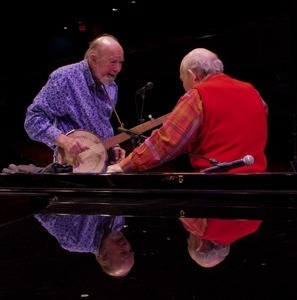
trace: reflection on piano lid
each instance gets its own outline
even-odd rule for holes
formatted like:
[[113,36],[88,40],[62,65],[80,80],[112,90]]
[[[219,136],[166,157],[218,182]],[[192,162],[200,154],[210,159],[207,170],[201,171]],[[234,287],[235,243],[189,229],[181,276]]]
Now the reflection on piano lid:
[[38,206],[38,212],[47,212],[69,214],[89,214],[118,215],[144,217],[200,217],[262,219],[297,220],[297,173],[276,173],[242,174],[214,173],[210,174],[194,173],[144,173],[134,174],[64,173],[62,174],[0,174],[0,203],[4,195],[23,196],[31,198],[36,204],[39,200],[43,207]]

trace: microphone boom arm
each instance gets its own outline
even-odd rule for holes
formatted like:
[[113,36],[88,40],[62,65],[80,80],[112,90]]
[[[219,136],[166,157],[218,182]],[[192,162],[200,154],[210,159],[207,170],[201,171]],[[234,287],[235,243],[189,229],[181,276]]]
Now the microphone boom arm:
[[145,139],[148,137],[146,136],[145,136],[137,132],[132,130],[126,129],[123,127],[118,127],[118,131],[123,132],[130,135],[131,137],[132,138]]

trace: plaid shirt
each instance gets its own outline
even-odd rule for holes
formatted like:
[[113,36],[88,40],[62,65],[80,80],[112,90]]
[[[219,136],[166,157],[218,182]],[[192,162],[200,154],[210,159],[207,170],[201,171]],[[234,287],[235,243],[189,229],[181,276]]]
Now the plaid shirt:
[[203,118],[202,102],[197,91],[195,89],[191,89],[181,97],[173,110],[160,128],[153,131],[150,137],[149,137],[138,147],[124,159],[119,163],[125,173],[141,171],[152,168],[174,158],[182,153],[186,150],[188,144],[194,141],[196,137]]

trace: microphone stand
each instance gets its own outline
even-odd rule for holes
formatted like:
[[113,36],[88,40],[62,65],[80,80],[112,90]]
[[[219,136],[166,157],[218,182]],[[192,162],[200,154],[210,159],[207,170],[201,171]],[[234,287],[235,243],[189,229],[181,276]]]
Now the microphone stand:
[[120,127],[119,126],[118,131],[123,132],[131,136],[132,147],[134,148],[141,143],[141,141],[146,139],[148,137],[131,130],[123,128],[125,127]]
[[297,134],[296,129],[297,131],[296,122],[296,116],[297,115],[293,114],[293,132],[291,133],[293,137],[293,160],[291,161],[290,162],[291,167],[293,172],[296,173],[297,171],[297,145],[296,138]]
[[140,117],[139,124],[145,123],[144,122],[145,120],[143,118],[144,105],[145,95],[145,89],[141,94],[141,108]]

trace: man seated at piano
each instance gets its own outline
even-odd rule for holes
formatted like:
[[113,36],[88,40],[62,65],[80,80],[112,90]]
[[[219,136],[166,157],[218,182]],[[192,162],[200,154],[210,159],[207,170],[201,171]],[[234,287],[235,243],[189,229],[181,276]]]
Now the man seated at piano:
[[[107,173],[133,173],[146,171],[175,158],[184,153],[189,154],[190,163],[194,172],[202,172],[206,169],[214,167],[212,171],[223,171],[231,173],[251,173],[266,172],[267,162],[265,151],[267,140],[267,128],[268,106],[254,86],[250,83],[235,79],[224,73],[224,66],[222,61],[215,53],[203,48],[196,48],[189,52],[182,60],[180,64],[180,76],[185,92],[179,99],[177,103],[160,128],[153,130],[150,136],[118,163],[107,167]],[[216,244],[194,241],[194,236],[190,234],[189,242],[191,257],[195,256],[193,250],[212,249],[219,249]],[[243,237],[246,232],[257,230],[260,220],[250,224],[247,220],[240,223],[243,227],[247,226],[242,232]],[[212,262],[213,266],[223,260],[229,251],[229,244],[224,242],[221,247],[221,257]],[[242,158],[250,158],[247,162]],[[219,168],[222,166],[228,166],[228,168]],[[231,162],[225,164],[219,162]],[[197,263],[200,259],[194,259]]]
[[227,172],[238,173],[265,172],[267,165],[265,150],[267,139],[267,125],[268,107],[258,92],[252,84],[235,79],[223,73],[224,68],[223,63],[215,53],[203,48],[196,48],[188,53],[180,63],[180,78],[186,92],[180,98],[172,111],[167,117],[160,128],[153,130],[148,138],[117,164],[108,166],[107,173],[121,172],[130,173],[148,170],[172,159],[185,152],[189,154],[190,161],[194,171],[199,172],[204,169],[212,166],[213,159],[217,162],[225,162],[237,160],[248,155],[252,156],[254,160],[253,164],[241,166],[235,169],[231,169]]

